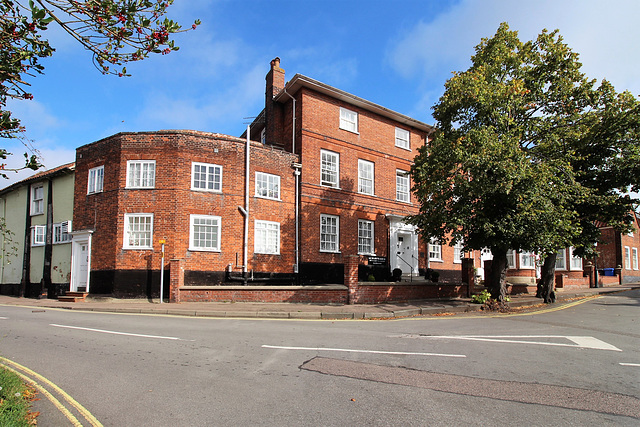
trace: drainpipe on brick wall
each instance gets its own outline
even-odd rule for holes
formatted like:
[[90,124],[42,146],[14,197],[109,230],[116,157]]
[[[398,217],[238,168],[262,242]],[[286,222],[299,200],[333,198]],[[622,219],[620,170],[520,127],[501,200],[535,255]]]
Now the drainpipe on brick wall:
[[295,136],[296,126],[295,128],[296,122],[296,118],[295,114],[296,110],[296,99],[286,91],[286,85],[283,90],[285,94],[289,96],[292,100],[293,101],[292,108],[292,153],[294,153],[295,155],[296,149],[296,143]]
[[248,268],[248,241],[249,219],[249,199],[250,177],[250,124],[247,127],[247,132],[245,156],[245,203],[244,208],[240,207],[239,208],[244,217],[244,228],[243,251],[243,275],[246,279]]
[[299,262],[300,256],[299,245],[299,198],[300,200],[299,182],[301,173],[300,170],[303,166],[299,163],[293,163],[295,179],[295,258],[294,273],[299,273]]

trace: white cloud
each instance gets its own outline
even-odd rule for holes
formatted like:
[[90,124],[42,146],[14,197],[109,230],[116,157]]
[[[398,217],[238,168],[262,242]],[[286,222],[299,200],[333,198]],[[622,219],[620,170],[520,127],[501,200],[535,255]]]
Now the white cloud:
[[[388,48],[386,58],[391,67],[404,78],[417,80],[423,84],[444,81],[450,77],[452,72],[467,69],[474,47],[480,43],[481,38],[493,36],[500,22],[508,22],[511,29],[519,32],[520,39],[524,41],[534,39],[542,29],[558,29],[566,42],[579,55],[587,77],[599,79],[606,78],[612,82],[618,91],[629,90],[636,95],[640,94],[640,82],[637,78],[637,70],[640,65],[640,29],[636,19],[640,14],[640,3],[635,0],[613,0],[605,2],[597,0],[540,0],[536,1],[486,0],[464,0],[430,21],[420,21],[403,33]],[[439,94],[430,99],[432,106]]]

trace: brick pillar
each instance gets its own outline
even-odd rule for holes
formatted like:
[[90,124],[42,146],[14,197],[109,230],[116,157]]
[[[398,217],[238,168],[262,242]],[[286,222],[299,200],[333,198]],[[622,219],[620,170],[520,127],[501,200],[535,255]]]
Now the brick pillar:
[[593,264],[589,263],[583,267],[583,277],[588,277],[589,279],[589,287],[592,288],[597,288],[598,286],[596,282],[595,273],[595,267]]
[[184,285],[184,259],[170,259],[170,297],[169,302],[174,303],[180,303],[180,292],[179,288]]
[[344,283],[348,288],[348,304],[355,304],[357,301],[358,279],[358,275],[359,255],[346,255],[344,265]]
[[467,284],[467,297],[471,297],[474,291],[475,287],[475,279],[476,281],[475,275],[474,262],[473,258],[462,258],[462,282]]

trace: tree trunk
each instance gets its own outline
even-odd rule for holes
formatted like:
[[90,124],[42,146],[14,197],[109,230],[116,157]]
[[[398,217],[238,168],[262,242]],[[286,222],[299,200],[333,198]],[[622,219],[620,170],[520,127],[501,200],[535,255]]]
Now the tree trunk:
[[506,280],[507,262],[507,249],[491,248],[493,258],[490,279],[490,286],[489,290],[493,299],[503,303],[506,295]]
[[555,302],[555,271],[557,254],[553,253],[546,256],[542,267],[540,280],[538,280],[536,297],[543,298],[545,303],[551,303]]

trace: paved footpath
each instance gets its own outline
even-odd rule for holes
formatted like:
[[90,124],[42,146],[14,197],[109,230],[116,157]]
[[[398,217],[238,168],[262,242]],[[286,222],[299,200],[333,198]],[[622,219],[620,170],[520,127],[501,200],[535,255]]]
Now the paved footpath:
[[[349,319],[384,319],[431,315],[440,315],[444,313],[461,313],[481,311],[482,305],[471,303],[469,298],[410,301],[405,303],[390,303],[370,305],[361,304],[351,305],[326,304],[224,302],[199,302],[161,303],[157,300],[139,299],[120,299],[90,295],[84,302],[62,302],[51,299],[34,299],[0,295],[0,305],[11,305],[99,312],[152,314],[209,317],[280,319],[326,319],[330,320]],[[640,288],[640,283],[602,288],[596,288],[557,292],[557,302],[566,301]],[[548,307],[533,295],[516,295],[510,297],[509,307],[514,308],[532,307],[533,309]]]

